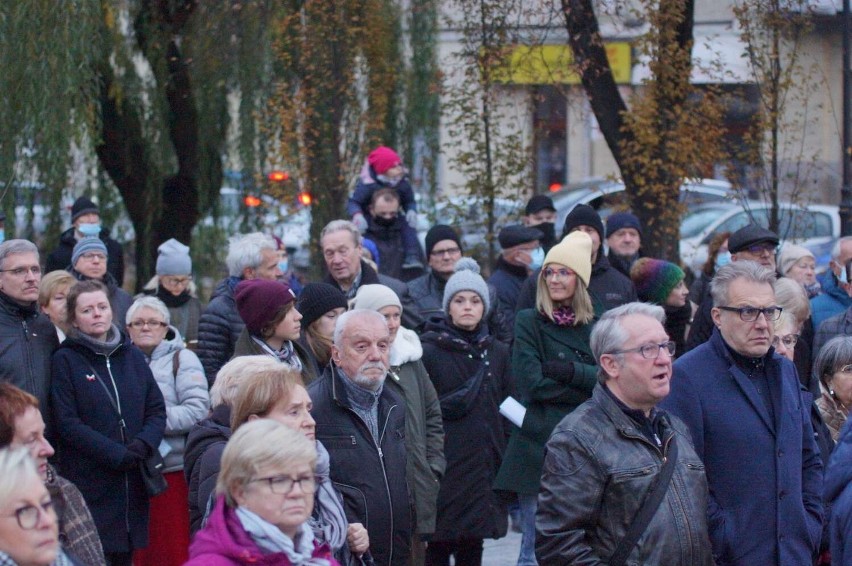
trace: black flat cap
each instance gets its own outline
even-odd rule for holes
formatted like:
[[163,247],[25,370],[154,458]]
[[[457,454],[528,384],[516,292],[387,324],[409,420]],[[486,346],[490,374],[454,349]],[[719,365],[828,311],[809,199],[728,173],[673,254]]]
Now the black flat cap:
[[545,236],[539,230],[521,225],[517,224],[504,227],[498,234],[498,241],[503,249],[510,248],[525,243],[540,240]]
[[738,230],[729,236],[728,248],[731,253],[735,253],[746,250],[750,246],[761,243],[770,243],[777,246],[779,242],[779,238],[777,234],[756,224],[749,224]]

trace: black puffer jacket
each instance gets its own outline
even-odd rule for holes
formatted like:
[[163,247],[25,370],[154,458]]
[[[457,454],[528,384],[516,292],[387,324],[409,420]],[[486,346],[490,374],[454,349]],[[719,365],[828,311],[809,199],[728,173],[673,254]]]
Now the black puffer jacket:
[[236,306],[234,290],[240,279],[233,277],[229,277],[219,282],[213,294],[210,302],[200,318],[198,333],[198,347],[196,352],[202,363],[208,383],[212,387],[217,373],[221,367],[230,360],[234,352],[235,345],[245,325],[239,314]]
[[413,533],[412,510],[406,480],[405,426],[405,403],[390,388],[384,387],[378,401],[378,422],[380,443],[378,447],[367,426],[351,407],[344,384],[335,364],[331,362],[321,378],[310,384],[308,389],[313,405],[311,413],[316,422],[316,437],[329,451],[331,478],[342,497],[348,522],[361,522],[369,532],[371,553],[377,565],[402,566],[409,563],[411,537]]
[[[74,235],[74,228],[72,227],[61,234],[58,247],[49,254],[46,261],[46,272],[57,270],[64,270],[70,267],[73,249],[78,241]],[[122,248],[120,243],[110,237],[110,228],[103,228],[98,236],[106,246],[108,255],[107,264],[107,272],[112,276],[119,287],[123,285],[125,268]],[[124,326],[122,320],[120,326]]]
[[49,420],[50,415],[51,355],[58,345],[57,333],[46,316],[39,314],[35,303],[27,307],[20,306],[4,294],[0,292],[0,381],[10,383],[34,395],[39,401],[43,415]]
[[[499,413],[499,404],[513,391],[509,359],[509,347],[482,330],[473,333],[459,330],[443,319],[429,321],[421,338],[424,350],[423,360],[441,402],[445,435],[444,451],[447,463],[438,498],[437,526],[432,540],[441,541],[469,538],[499,538],[506,535],[507,515],[505,507],[492,488],[506,445],[504,426],[508,425]],[[478,393],[471,393],[468,403],[452,401],[452,393],[472,381],[478,372],[482,372]]]
[[200,529],[210,495],[214,491],[219,469],[218,463],[225,446],[231,435],[230,422],[230,408],[224,404],[214,408],[210,417],[199,422],[189,432],[185,446],[184,463],[184,474],[187,482],[189,495],[190,529],[192,535]]
[[713,559],[707,525],[707,506],[708,488],[703,464],[693,448],[690,435],[683,422],[670,415],[660,415],[660,437],[663,444],[662,451],[650,442],[601,385],[597,385],[591,399],[569,414],[555,429],[548,443],[536,516],[536,556],[541,564],[606,564],[661,472],[664,453],[669,456],[672,442],[677,442],[677,462],[671,482],[662,503],[627,560],[627,564],[649,564],[673,566],[711,566]]
[[[417,305],[423,318],[427,320],[434,317],[444,317],[442,304],[446,280],[436,276],[431,271],[413,280],[408,282],[409,292],[412,299]],[[490,332],[497,339],[507,344],[512,342],[512,328],[505,323],[501,312],[497,307],[498,303],[496,287],[488,284],[489,298],[491,307],[485,318]]]

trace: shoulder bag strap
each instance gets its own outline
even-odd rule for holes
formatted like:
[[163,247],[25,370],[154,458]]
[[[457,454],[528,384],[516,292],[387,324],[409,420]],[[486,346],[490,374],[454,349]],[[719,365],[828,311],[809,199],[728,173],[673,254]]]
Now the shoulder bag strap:
[[172,364],[173,376],[176,380],[180,367],[180,354],[181,350],[177,350],[174,354],[172,360]]
[[668,454],[657,481],[653,488],[634,517],[625,535],[619,543],[609,561],[609,566],[622,566],[626,560],[650,522],[663,500],[671,482],[678,455],[676,437],[676,433],[671,438]]
[[126,437],[125,433],[126,425],[118,403],[111,393],[99,374],[91,364],[87,362],[88,365],[97,381],[102,387],[107,395],[108,398],[119,419],[120,430],[123,441],[126,441]]

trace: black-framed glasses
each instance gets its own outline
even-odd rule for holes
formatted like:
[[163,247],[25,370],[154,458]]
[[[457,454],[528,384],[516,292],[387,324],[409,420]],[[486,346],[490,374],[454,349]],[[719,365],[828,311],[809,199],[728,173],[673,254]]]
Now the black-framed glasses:
[[30,273],[31,273],[35,276],[41,275],[42,269],[38,266],[32,266],[28,267],[20,267],[12,269],[4,269],[0,270],[0,272],[6,273],[10,273],[16,277],[23,277]]
[[250,481],[255,482],[266,482],[273,493],[281,495],[288,495],[292,490],[294,485],[298,484],[304,494],[310,494],[314,493],[317,481],[315,476],[305,476],[298,478],[293,478],[281,475],[282,476],[276,476],[257,478]]
[[454,255],[461,252],[460,247],[452,247],[454,248],[449,248],[438,250],[433,249],[429,254],[436,257],[442,256],[449,255]]
[[789,349],[794,348],[799,338],[799,334],[792,333],[783,336],[775,335],[773,337],[771,343],[773,347],[777,348],[780,343],[783,343],[785,347]]
[[743,250],[753,255],[761,255],[768,252],[774,254],[777,250],[777,245],[772,244],[768,243],[764,243],[760,244],[756,244],[749,246]]
[[611,354],[619,354],[633,352],[638,352],[646,359],[655,359],[659,357],[660,354],[664,349],[670,357],[674,355],[676,350],[676,345],[674,341],[668,341],[659,344],[653,343],[644,344],[644,345],[633,348],[613,351]]
[[38,524],[39,518],[42,514],[46,515],[55,514],[54,504],[51,500],[37,506],[31,505],[25,505],[15,510],[13,514],[20,528],[24,530],[33,530]]
[[151,328],[164,328],[168,326],[168,324],[162,321],[150,320],[135,320],[130,323],[131,327],[139,329],[147,326]]
[[760,314],[763,314],[768,321],[776,321],[780,316],[782,311],[782,307],[776,306],[762,308],[752,307],[741,307],[719,306],[718,308],[725,311],[738,313],[741,320],[745,322],[752,322],[756,321]]
[[82,254],[81,254],[80,258],[88,260],[93,260],[97,259],[101,261],[106,261],[107,257],[105,254],[97,252],[87,252]]

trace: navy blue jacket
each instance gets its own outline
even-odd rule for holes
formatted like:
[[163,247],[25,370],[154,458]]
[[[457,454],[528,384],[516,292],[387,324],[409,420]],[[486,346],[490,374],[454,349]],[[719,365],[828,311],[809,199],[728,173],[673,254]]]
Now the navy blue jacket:
[[811,305],[813,325],[815,329],[819,329],[820,325],[827,319],[840,313],[852,306],[852,300],[846,292],[846,291],[839,287],[837,279],[833,272],[829,269],[818,278],[823,292],[810,300]]
[[405,427],[405,402],[388,387],[384,387],[378,401],[378,422],[380,443],[375,442],[367,426],[351,407],[338,368],[331,362],[322,377],[309,385],[308,389],[313,405],[311,413],[316,422],[316,437],[326,448],[330,456],[330,470],[332,482],[342,495],[347,521],[362,523],[369,533],[371,554],[377,565],[402,566],[409,563],[411,537],[414,531],[411,503],[406,480]]
[[[137,438],[143,441],[151,452],[157,449],[164,434],[166,415],[164,399],[142,352],[123,335],[121,343],[107,356],[96,353],[84,344],[69,336],[53,354],[53,379],[51,393],[53,415],[59,436],[58,448],[60,473],[79,488],[92,514],[105,552],[124,552],[147,546],[149,500],[138,468],[122,472],[121,463],[128,453],[126,444]],[[93,368],[112,392],[111,375],[114,381],[126,427],[126,442],[122,441],[119,417],[106,391],[94,376]]]
[[690,430],[697,454],[704,460],[709,487],[708,522],[716,565],[810,565],[820,542],[822,523],[822,464],[810,420],[811,394],[802,389],[792,362],[770,351],[764,359],[775,417],[774,423],[764,402],[751,381],[735,364],[719,331],[715,329],[710,340],[684,355],[675,362],[670,394],[660,405],[683,420]]
[[209,303],[201,316],[199,321],[197,354],[202,363],[209,386],[212,387],[218,372],[233,356],[234,348],[245,325],[237,310],[234,291],[239,279],[230,277],[219,282],[216,287]]
[[852,420],[848,420],[841,432],[835,449],[832,454],[825,478],[825,500],[831,507],[830,516],[827,521],[829,533],[832,564],[838,566],[852,564],[852,429]]

